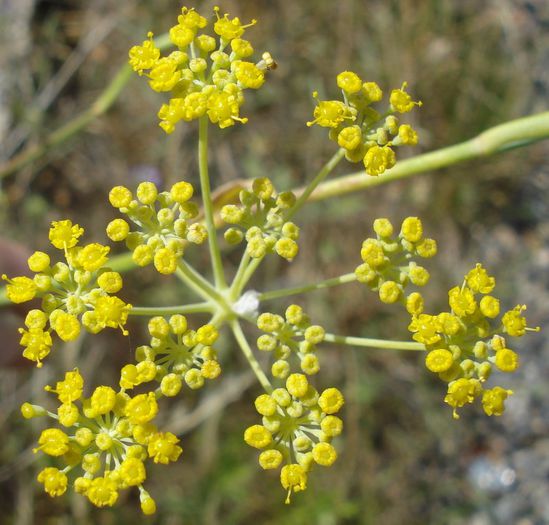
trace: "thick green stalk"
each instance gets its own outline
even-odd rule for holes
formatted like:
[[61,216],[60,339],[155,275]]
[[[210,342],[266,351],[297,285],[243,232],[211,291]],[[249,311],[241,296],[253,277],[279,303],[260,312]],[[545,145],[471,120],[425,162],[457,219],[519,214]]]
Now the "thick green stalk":
[[182,281],[186,285],[207,301],[212,301],[217,302],[220,298],[220,294],[202,276],[188,264],[184,260],[180,260],[176,273],[176,274]]
[[240,284],[250,263],[251,257],[245,248],[239,266],[230,287],[231,291],[231,296],[233,299],[237,299],[238,294],[237,290],[241,289]]
[[290,211],[286,218],[289,220],[307,201],[309,197],[317,187],[331,172],[337,165],[344,156],[345,152],[344,148],[340,148],[321,169],[310,183],[305,188],[298,197],[298,198],[294,206]]
[[[310,196],[308,200],[313,201],[322,200],[336,196],[350,193],[404,178],[417,174],[445,167],[468,160],[493,154],[528,145],[534,142],[549,138],[549,111],[535,115],[510,121],[487,130],[474,138],[458,144],[398,162],[395,166],[384,174],[376,177],[367,175],[363,170],[322,183]],[[306,193],[306,188],[301,190],[302,194]]]
[[265,301],[298,294],[304,293],[315,290],[318,290],[356,281],[356,275],[353,273],[349,273],[338,277],[327,279],[323,281],[306,285],[271,291],[260,294],[259,299],[261,301]]
[[236,297],[240,296],[244,288],[251,278],[263,260],[264,256],[263,257],[255,258],[248,264],[239,281],[237,284],[237,286],[232,289],[232,294]]
[[250,365],[259,382],[267,393],[272,393],[273,388],[269,380],[265,374],[259,363],[256,359],[251,348],[248,343],[240,325],[238,321],[235,320],[231,322],[231,328],[236,339],[243,353]]
[[217,240],[217,232],[214,220],[213,201],[212,202],[209,174],[208,171],[208,117],[205,115],[199,118],[199,135],[198,152],[199,170],[205,222],[208,232],[208,240],[212,265],[216,288],[225,288],[226,284],[220,252]]
[[410,351],[425,351],[425,347],[423,344],[419,343],[404,341],[395,341],[380,339],[366,338],[336,335],[332,334],[325,334],[324,342],[343,344],[353,346],[366,347],[382,349],[392,349]]
[[209,302],[203,302],[201,303],[194,303],[185,305],[162,307],[133,307],[129,312],[130,315],[141,316],[158,316],[178,314],[197,313],[203,313],[215,311],[215,307]]

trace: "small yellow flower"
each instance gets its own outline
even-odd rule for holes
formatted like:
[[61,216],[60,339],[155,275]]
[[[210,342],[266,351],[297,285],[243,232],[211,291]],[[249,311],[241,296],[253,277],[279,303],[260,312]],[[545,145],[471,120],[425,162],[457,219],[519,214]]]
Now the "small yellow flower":
[[116,186],[111,189],[109,195],[109,201],[113,207],[118,208],[124,208],[128,206],[131,202],[133,197],[131,191],[127,188],[123,186]]
[[65,374],[64,380],[57,382],[55,389],[46,385],[45,389],[47,391],[56,393],[61,403],[70,403],[79,399],[82,394],[84,381],[77,368],[75,370],[67,372]]
[[107,255],[110,250],[110,248],[97,243],[93,243],[83,247],[78,253],[77,258],[77,262],[84,270],[92,272],[97,270],[106,264],[108,260]]
[[419,255],[424,258],[430,258],[437,254],[437,244],[435,240],[428,238],[423,238],[416,246],[416,250]]
[[61,430],[54,428],[50,428],[42,431],[38,443],[40,447],[32,451],[36,453],[39,449],[45,453],[52,456],[60,456],[66,453],[69,449],[68,445],[69,439],[67,435]]
[[512,310],[510,310],[503,315],[502,319],[502,323],[504,327],[505,332],[509,334],[510,336],[519,337],[523,336],[525,334],[527,326],[526,319],[522,316],[522,312],[526,309],[525,305],[518,305]]
[[215,326],[207,324],[200,327],[196,332],[197,342],[201,344],[210,346],[214,344],[217,340],[219,336],[219,333]]
[[193,186],[189,183],[184,181],[180,181],[173,185],[170,191],[170,194],[173,200],[179,204],[182,204],[188,201],[192,198],[194,191]]
[[472,403],[479,394],[481,393],[482,389],[478,380],[474,379],[460,378],[448,384],[448,392],[444,400],[447,403],[453,408],[453,416],[456,420],[460,418],[455,409],[461,407],[467,403]]
[[518,356],[514,351],[506,348],[502,348],[496,352],[495,363],[498,369],[504,372],[513,372],[517,369],[519,365],[519,361]]
[[52,245],[58,249],[62,250],[74,247],[77,243],[80,236],[84,233],[84,229],[77,224],[73,225],[71,220],[64,220],[62,221],[55,221],[51,223],[51,227],[49,233],[49,238]]
[[249,445],[255,448],[259,449],[264,448],[268,446],[272,443],[272,434],[264,426],[260,425],[254,425],[247,428],[244,434],[244,441]]
[[449,292],[449,304],[455,314],[460,317],[464,317],[472,314],[476,311],[477,307],[473,292],[467,288],[454,287]]
[[275,401],[267,394],[263,394],[256,398],[255,403],[255,407],[259,414],[266,416],[271,416],[275,414],[277,409],[277,405]]
[[152,182],[143,182],[138,185],[136,191],[136,195],[138,199],[142,204],[149,205],[153,204],[156,200],[158,195],[158,191],[156,185]]
[[437,349],[429,352],[426,357],[426,367],[431,371],[435,373],[439,373],[444,372],[450,369],[454,362],[452,353],[446,349]]
[[414,334],[413,339],[426,345],[431,345],[436,343],[442,339],[438,332],[440,329],[440,325],[436,316],[426,314],[422,314],[413,317],[408,329]]
[[408,145],[416,145],[418,142],[418,135],[416,131],[409,125],[404,124],[400,126],[398,130],[398,135],[401,144]]
[[286,381],[286,388],[291,395],[298,398],[305,396],[309,388],[309,384],[306,376],[302,374],[294,373],[289,376]]
[[500,304],[498,299],[494,297],[486,295],[480,300],[479,307],[480,310],[483,315],[489,318],[495,318],[499,315],[500,311]]
[[297,254],[299,250],[298,244],[292,239],[286,237],[277,240],[275,244],[275,250],[278,255],[284,258],[289,261],[293,260]]
[[231,47],[234,53],[240,58],[245,58],[253,54],[254,50],[250,42],[244,39],[236,38],[231,41]]
[[171,42],[175,45],[180,48],[184,48],[188,46],[193,40],[195,36],[196,32],[192,29],[181,24],[172,27],[169,31],[169,35]]
[[137,72],[141,75],[144,70],[152,68],[160,57],[160,50],[155,45],[152,39],[154,33],[148,32],[148,39],[143,42],[141,46],[133,46],[129,52],[129,62],[133,70]]
[[474,269],[471,270],[465,277],[467,285],[474,293],[478,293],[487,294],[493,290],[495,286],[495,278],[488,275],[487,271],[484,269],[480,263],[477,263]]
[[116,399],[116,393],[111,387],[105,386],[98,386],[94,391],[90,399],[90,406],[93,413],[92,417],[96,417],[96,415],[100,415],[105,414],[111,411],[115,405]]
[[1,278],[8,282],[6,289],[6,295],[10,301],[17,304],[29,301],[35,297],[37,290],[37,286],[33,280],[24,276],[14,277],[13,279],[9,279],[4,273]]
[[315,445],[312,450],[313,458],[316,463],[323,466],[330,466],[334,463],[337,458],[337,453],[334,448],[330,443],[322,442]]
[[362,81],[359,76],[355,73],[350,71],[345,71],[337,75],[337,83],[338,87],[347,93],[351,94],[356,93],[361,90],[362,86]]
[[414,285],[419,286],[425,286],[429,280],[430,276],[429,272],[424,268],[418,265],[410,263],[408,273],[411,281]]
[[271,469],[275,469],[279,467],[283,459],[283,456],[281,452],[275,449],[270,449],[262,452],[259,457],[259,463],[262,468],[266,470]]
[[391,92],[390,99],[390,103],[394,111],[401,113],[405,113],[411,111],[415,105],[420,106],[422,105],[422,102],[417,102],[412,100],[410,96],[406,91],[407,84],[405,81],[400,89],[396,89]]
[[349,107],[340,101],[330,100],[332,101],[319,101],[318,105],[316,106],[313,115],[315,120],[306,123],[308,127],[316,124],[322,127],[333,128],[337,127],[346,120],[354,120],[354,117]]
[[282,328],[284,320],[281,316],[270,313],[263,313],[258,317],[257,322],[257,327],[261,330],[265,332],[270,332],[272,333],[276,332]]
[[327,436],[331,438],[340,435],[343,429],[343,422],[338,416],[329,415],[322,419],[321,424],[321,429],[323,433]]
[[156,270],[160,273],[166,275],[172,274],[176,271],[177,267],[177,260],[176,255],[173,251],[168,248],[160,248],[154,255],[153,259]]
[[378,102],[382,100],[383,96],[383,92],[379,86],[376,82],[365,82],[362,87],[362,91],[366,97],[369,102]]
[[[143,514],[148,515],[153,515],[156,511],[156,501],[152,498],[143,490],[140,495],[140,504]],[[141,496],[143,493],[147,494],[142,499]]]
[[107,235],[111,240],[116,241],[122,241],[128,237],[129,230],[129,226],[127,222],[123,219],[117,218],[110,222],[107,226],[106,231]]
[[231,19],[228,18],[228,14],[224,14],[222,18],[219,15],[219,8],[214,6],[214,11],[217,17],[217,20],[214,25],[214,32],[227,42],[236,38],[240,38],[244,32],[245,29],[256,24],[256,20],[252,20],[249,24],[243,25],[238,17]]
[[97,280],[97,284],[106,292],[112,294],[116,293],[120,291],[123,285],[122,276],[117,272],[108,271],[103,273],[99,276]]
[[79,412],[77,407],[73,404],[61,404],[57,410],[59,421],[62,425],[66,427],[70,427],[74,425],[78,420],[79,416]]
[[307,473],[301,465],[297,464],[289,464],[291,465],[286,465],[282,468],[280,478],[282,487],[288,491],[288,494],[285,503],[289,505],[290,501],[291,493],[305,490],[307,487]]
[[340,410],[344,403],[344,398],[340,391],[336,388],[329,388],[324,390],[318,399],[318,403],[323,412],[331,415],[336,413]]
[[390,221],[386,218],[376,218],[373,224],[373,228],[376,234],[383,238],[390,238],[393,234],[394,230],[393,226]]
[[80,323],[77,317],[61,310],[55,310],[50,316],[50,324],[62,340],[66,342],[76,340],[80,333]]
[[131,306],[115,296],[102,296],[95,301],[93,314],[95,315],[95,319],[100,328],[108,327],[115,328],[121,328],[123,334],[126,335],[129,333],[122,328],[126,323]]
[[398,301],[402,295],[402,288],[396,282],[392,281],[386,281],[380,286],[379,291],[379,297],[381,301],[387,304],[391,304]]
[[215,360],[208,360],[204,362],[204,363],[201,369],[201,373],[204,378],[212,380],[216,378],[220,375],[221,371],[221,367],[219,363]]
[[368,175],[377,176],[383,173],[388,169],[392,168],[395,164],[396,160],[394,151],[389,146],[381,146],[375,145],[369,148],[364,158],[364,164]]
[[115,481],[107,477],[97,477],[91,481],[90,485],[86,492],[86,495],[92,504],[98,507],[113,506],[116,502],[118,498],[118,487]]
[[362,143],[362,132],[360,127],[356,125],[344,127],[338,134],[337,141],[339,146],[348,150],[353,150],[359,147]]
[[417,292],[412,292],[406,299],[406,308],[407,312],[413,316],[416,316],[422,313],[424,308],[424,302],[423,298],[421,294]]
[[168,57],[159,59],[149,73],[149,85],[154,91],[161,92],[171,91],[179,81],[181,78],[181,72],[178,68],[178,62]]
[[233,68],[235,76],[239,83],[244,88],[259,89],[264,84],[265,78],[264,71],[259,68],[254,64],[250,62],[238,61],[233,63]]
[[158,414],[158,405],[155,396],[153,392],[149,392],[148,394],[140,394],[131,399],[127,404],[125,408],[125,414],[131,423],[136,424],[143,424],[153,419]]
[[45,252],[35,251],[28,259],[28,265],[30,270],[36,273],[41,272],[47,270],[50,264],[50,258]]
[[423,226],[421,220],[417,217],[408,217],[403,220],[401,227],[400,235],[409,242],[414,243],[421,241],[423,234]]
[[513,391],[504,389],[498,386],[497,386],[490,390],[485,390],[482,397],[482,403],[485,413],[489,416],[495,415],[500,417],[503,413],[505,408],[504,403],[508,396],[512,395]]
[[43,483],[45,492],[52,497],[56,497],[65,493],[67,489],[68,480],[66,475],[64,473],[53,467],[47,467],[38,474],[37,479],[40,483]]
[[155,463],[160,463],[165,464],[176,461],[183,451],[181,447],[176,444],[179,443],[179,439],[173,434],[169,432],[158,432],[151,436],[148,443],[148,453],[150,457],[152,457]]
[[126,486],[137,486],[142,484],[146,478],[146,473],[144,464],[140,459],[132,457],[127,457],[120,465],[119,470],[120,478]]
[[369,265],[370,267],[375,269],[380,267],[386,264],[387,260],[384,253],[383,249],[378,241],[374,239],[367,239],[363,242],[360,254],[363,261]]

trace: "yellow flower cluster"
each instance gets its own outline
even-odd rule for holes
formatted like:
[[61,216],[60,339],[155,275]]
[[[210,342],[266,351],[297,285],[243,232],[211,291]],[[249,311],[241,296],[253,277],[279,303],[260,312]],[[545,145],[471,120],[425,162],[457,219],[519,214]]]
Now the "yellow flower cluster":
[[422,311],[414,312],[409,328],[415,340],[425,345],[427,349],[426,366],[449,385],[445,400],[453,409],[453,418],[458,418],[457,409],[468,403],[473,403],[477,398],[481,400],[484,411],[489,416],[502,414],[504,410],[504,400],[514,392],[498,386],[486,390],[484,386],[495,366],[500,372],[512,373],[519,367],[519,359],[517,353],[508,348],[503,334],[512,337],[520,337],[530,330],[540,330],[527,327],[526,319],[521,315],[527,306],[519,305],[500,316],[500,304],[498,299],[491,294],[495,286],[495,279],[487,273],[480,263],[466,275],[462,286],[456,286],[449,291],[449,301],[450,311],[433,315],[427,314]]
[[107,327],[118,328],[126,335],[124,328],[131,306],[114,295],[121,290],[123,284],[121,275],[107,268],[109,247],[96,243],[78,246],[79,239],[84,232],[83,228],[69,220],[53,221],[48,235],[52,245],[63,252],[66,262],[53,263],[46,253],[37,251],[28,258],[29,269],[36,274],[33,278],[22,276],[10,278],[3,274],[2,278],[8,282],[6,288],[7,296],[13,303],[22,303],[37,298],[42,300],[41,309],[33,309],[26,315],[25,328],[19,330],[22,335],[20,343],[25,347],[23,356],[30,360],[37,362],[37,366],[42,366],[42,361],[50,352],[52,344],[51,332],[55,332],[63,341],[73,341],[79,336],[82,324],[90,333],[97,333]]
[[305,374],[312,375],[319,371],[319,363],[316,353],[316,346],[324,340],[325,331],[320,325],[311,325],[310,320],[301,307],[295,304],[289,306],[285,313],[285,319],[280,315],[269,313],[262,313],[257,320],[257,327],[265,333],[258,338],[257,343],[259,350],[272,352],[275,360],[271,368],[272,376],[283,379],[287,378],[290,372],[289,358],[292,354],[299,359],[301,369]]
[[138,185],[135,198],[130,190],[123,186],[116,186],[110,191],[109,198],[110,204],[124,214],[138,227],[137,231],[131,231],[128,222],[120,218],[115,219],[108,224],[106,231],[109,238],[114,241],[125,241],[127,248],[133,251],[132,259],[138,266],[147,266],[152,262],[160,274],[171,274],[176,271],[179,259],[183,256],[186,243],[203,244],[207,238],[207,229],[201,222],[192,222],[198,215],[198,206],[190,200],[194,192],[193,186],[189,182],[181,181],[173,185],[170,191],[159,192],[155,184],[151,182],[144,182]]
[[345,71],[337,75],[337,85],[342,90],[343,100],[326,100],[318,101],[318,93],[314,91],[313,96],[318,102],[313,113],[314,119],[306,124],[309,126],[316,125],[330,129],[329,138],[345,149],[346,158],[352,162],[362,161],[368,174],[374,176],[380,175],[395,165],[396,157],[392,148],[403,145],[414,145],[418,143],[418,133],[408,124],[400,125],[395,113],[406,113],[423,103],[414,101],[406,91],[406,83],[399,89],[392,90],[389,99],[389,108],[382,114],[372,108],[371,104],[382,101],[383,92],[376,82],[364,82],[355,72]]
[[259,62],[244,60],[254,54],[254,50],[250,42],[242,38],[246,28],[256,24],[255,19],[249,24],[244,24],[236,17],[231,19],[226,13],[222,18],[217,7],[214,11],[217,19],[213,25],[215,37],[199,31],[208,26],[208,20],[193,9],[183,7],[177,23],[169,32],[170,42],[179,49],[162,58],[152,38],[153,34],[149,32],[148,37],[142,44],[131,48],[129,54],[131,67],[141,75],[145,74],[149,79],[149,85],[156,92],[171,92],[169,103],[163,104],[158,114],[161,126],[166,133],[172,133],[178,121],[191,121],[205,115],[222,129],[231,126],[237,122],[246,123],[248,118],[240,118],[240,108],[244,101],[243,91],[247,89],[258,89],[264,84],[266,71],[276,66],[270,54],[266,51]]
[[357,280],[369,286],[373,291],[377,291],[381,300],[386,303],[402,302],[411,314],[421,311],[423,307],[423,300],[420,294],[415,292],[405,297],[405,290],[408,285],[424,286],[428,281],[430,276],[427,270],[414,261],[413,257],[429,258],[434,256],[437,252],[437,245],[435,240],[424,237],[422,224],[420,219],[416,217],[408,217],[403,220],[398,236],[394,236],[394,227],[387,218],[379,218],[375,220],[373,226],[377,238],[368,238],[362,243],[361,256],[363,263],[355,269]]
[[93,505],[100,507],[115,505],[121,490],[131,487],[138,487],[142,511],[146,514],[153,514],[157,508],[155,502],[143,486],[146,479],[145,463],[147,459],[164,464],[177,460],[182,452],[178,438],[170,432],[160,432],[153,423],[158,411],[156,396],[151,392],[131,397],[122,390],[118,392],[108,386],[98,386],[87,399],[82,397],[84,381],[77,369],[66,373],[64,379],[45,389],[56,394],[60,403],[56,414],[49,413],[42,407],[26,403],[21,406],[22,415],[27,418],[47,415],[57,420],[63,428],[52,427],[42,430],[35,453],[41,451],[47,455],[61,458],[66,465],[62,470],[54,467],[47,467],[38,474],[38,481],[44,485],[44,490],[53,497],[62,495],[67,490],[70,472],[75,474],[71,482],[75,492],[85,495]]
[[131,389],[140,384],[154,380],[160,382],[160,392],[167,397],[176,396],[180,391],[184,382],[192,389],[200,389],[204,384],[205,379],[216,379],[222,371],[213,345],[219,336],[217,329],[213,325],[207,324],[200,327],[195,331],[188,328],[187,321],[183,315],[177,314],[172,316],[168,320],[159,316],[149,319],[148,328],[151,338],[151,344],[137,347],[136,354],[137,365],[129,364],[122,367],[120,385],[124,389]]
[[245,238],[247,242],[247,253],[254,258],[260,258],[270,252],[274,251],[280,256],[290,261],[298,254],[298,247],[299,227],[285,218],[296,202],[293,192],[284,192],[277,194],[271,181],[267,178],[255,178],[252,184],[252,190],[242,190],[239,196],[241,205],[225,205],[221,210],[221,217],[227,224],[236,225],[227,229],[224,235],[228,243],[238,244]]
[[253,425],[247,428],[244,434],[244,439],[247,444],[262,451],[259,457],[259,464],[264,469],[278,469],[282,464],[280,479],[282,486],[287,492],[286,503],[289,503],[292,492],[298,492],[306,489],[308,475],[314,464],[329,467],[337,460],[337,452],[331,443],[332,439],[342,432],[343,424],[341,419],[335,415],[344,404],[343,394],[335,388],[328,388],[319,395],[316,389],[310,385],[305,375],[295,373],[288,376],[284,387],[274,389],[270,394],[262,394],[255,401],[256,410],[262,417],[262,424]]

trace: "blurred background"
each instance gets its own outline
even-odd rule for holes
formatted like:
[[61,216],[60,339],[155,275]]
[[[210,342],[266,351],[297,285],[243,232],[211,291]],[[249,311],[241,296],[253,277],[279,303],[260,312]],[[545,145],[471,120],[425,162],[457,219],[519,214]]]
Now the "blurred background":
[[[339,441],[340,458],[332,468],[315,470],[306,493],[296,495],[287,507],[276,475],[259,471],[255,452],[242,442],[243,428],[257,421],[252,400],[260,393],[230,337],[220,341],[224,373],[217,383],[163,405],[161,424],[181,435],[184,453],[177,465],[150,469],[147,485],[160,509],[155,519],[142,517],[135,491],[125,491],[115,509],[97,510],[76,494],[50,500],[34,478],[43,464],[30,452],[44,421],[23,422],[18,409],[23,401],[51,403],[42,388],[78,363],[89,385],[115,384],[118,367],[132,358],[132,349],[146,341],[143,326],[134,321],[130,341],[114,330],[55,349],[41,371],[21,361],[17,330],[25,309],[0,308],[0,524],[121,524],[146,522],[168,524],[405,524],[540,525],[549,522],[549,362],[548,329],[517,341],[523,367],[502,383],[515,391],[502,418],[487,418],[477,406],[466,408],[457,422],[443,402],[446,387],[425,370],[422,355],[324,345],[318,387],[340,385],[346,394],[345,433]],[[408,80],[411,94],[425,104],[407,118],[420,133],[419,147],[399,150],[399,159],[459,142],[503,121],[547,110],[549,78],[549,4],[544,0],[346,0],[334,1],[225,0],[220,8],[247,21],[256,17],[260,23],[247,34],[257,51],[269,50],[280,65],[260,91],[248,96],[242,113],[250,118],[249,124],[211,133],[211,167],[215,187],[238,178],[270,176],[281,190],[297,187],[313,175],[335,151],[324,130],[304,127],[314,108],[311,92],[318,89],[321,98],[336,96],[335,75],[348,68],[389,90]],[[431,312],[445,308],[447,292],[479,260],[495,275],[504,308],[527,302],[530,326],[545,325],[549,314],[549,150],[544,142],[306,207],[298,221],[303,230],[299,256],[292,264],[271,257],[251,285],[264,291],[351,272],[360,261],[358,251],[375,217],[385,216],[397,223],[409,215],[422,216],[427,234],[439,240],[440,254],[427,265],[433,277],[426,293]],[[53,131],[89,107],[126,61],[128,49],[152,30],[158,36],[175,23],[181,4],[172,0],[93,0],[0,0],[0,169],[16,154],[44,143]],[[17,275],[25,272],[25,258],[34,249],[48,250],[48,222],[69,217],[86,228],[86,241],[105,242],[104,227],[115,215],[106,197],[113,184],[133,186],[146,179],[167,186],[182,178],[197,182],[195,151],[197,126],[181,124],[169,138],[157,125],[156,113],[164,99],[135,74],[111,109],[60,146],[1,180],[0,226],[0,272]],[[407,319],[397,308],[384,306],[364,286],[347,286],[297,298],[315,322],[338,334],[407,339]],[[181,290],[170,280],[141,269],[125,276],[124,299],[135,305],[181,304]],[[194,265],[206,268],[205,250],[194,250]],[[228,272],[238,263],[240,251],[227,251]],[[339,175],[361,169],[344,161],[337,169]],[[215,2],[199,1],[192,5],[208,14]],[[290,303],[279,301],[280,311]]]

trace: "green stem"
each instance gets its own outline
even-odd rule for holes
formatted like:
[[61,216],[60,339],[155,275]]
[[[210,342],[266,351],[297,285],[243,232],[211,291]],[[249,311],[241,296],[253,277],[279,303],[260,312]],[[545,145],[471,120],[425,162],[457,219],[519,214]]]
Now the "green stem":
[[176,274],[186,285],[207,301],[211,301],[218,302],[221,297],[217,291],[193,268],[182,259],[179,262]]
[[210,302],[203,302],[201,303],[196,303],[185,305],[162,307],[133,307],[129,312],[130,315],[141,316],[149,316],[181,314],[211,312],[215,309]]
[[405,160],[397,162],[396,166],[379,177],[369,176],[362,170],[352,174],[336,178],[320,185],[310,196],[309,201],[315,201],[349,193],[401,179],[417,174],[445,167],[468,160],[510,150],[518,147],[522,147],[541,140],[549,138],[549,111],[535,115],[513,120],[489,129],[477,136],[464,142]]
[[382,349],[392,349],[410,351],[425,351],[425,347],[423,344],[419,343],[404,341],[393,341],[389,340],[368,338],[345,336],[330,334],[325,334],[324,341],[331,343],[343,344],[353,346],[366,347]]
[[310,183],[304,189],[299,196],[294,206],[286,217],[288,220],[292,218],[295,214],[307,201],[312,193],[317,187],[330,173],[337,165],[344,156],[345,152],[344,148],[340,148],[332,157],[321,169]]
[[217,231],[215,226],[213,204],[211,193],[210,182],[208,170],[208,117],[205,115],[199,118],[199,132],[198,155],[200,180],[204,212],[204,216],[208,233],[208,241],[210,250],[212,266],[216,288],[226,288],[226,282],[223,269],[223,265],[217,239]]
[[242,291],[253,275],[263,260],[264,256],[263,257],[255,258],[249,263],[238,283],[238,286],[232,290],[233,294],[237,297],[242,293]]
[[235,320],[231,322],[231,328],[236,339],[243,353],[250,365],[259,382],[267,393],[272,393],[273,388],[269,380],[253,354],[252,350],[248,343],[240,325],[238,321]]
[[270,291],[260,294],[259,299],[261,301],[265,301],[316,290],[318,290],[356,281],[356,275],[353,273],[349,273],[341,276],[324,280],[320,282],[296,287]]
[[233,299],[237,299],[238,293],[236,290],[241,290],[240,284],[249,265],[251,257],[246,249],[243,254],[238,268],[230,287],[231,291],[231,296]]

